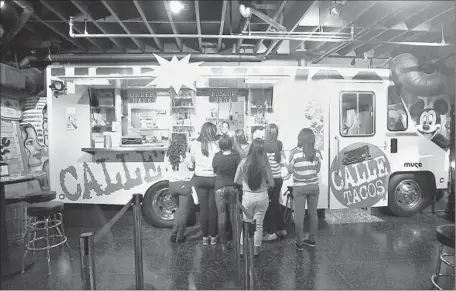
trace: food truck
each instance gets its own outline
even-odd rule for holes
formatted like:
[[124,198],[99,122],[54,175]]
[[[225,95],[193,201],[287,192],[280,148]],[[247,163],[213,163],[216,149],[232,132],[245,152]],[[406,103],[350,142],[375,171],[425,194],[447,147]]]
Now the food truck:
[[[283,142],[286,155],[296,146],[298,133],[304,127],[312,128],[316,135],[316,148],[321,151],[323,159],[320,175],[320,188],[319,209],[361,208],[388,206],[396,215],[410,216],[429,206],[435,194],[448,188],[449,178],[450,97],[445,95],[416,97],[422,107],[415,108],[393,81],[391,71],[387,69],[268,66],[253,64],[212,65],[208,63],[189,63],[188,58],[169,62],[161,59],[159,65],[137,64],[113,65],[52,65],[47,68],[47,112],[49,120],[49,158],[50,184],[60,200],[67,203],[104,204],[126,204],[134,193],[144,194],[143,209],[146,221],[158,227],[171,227],[177,203],[170,197],[163,163],[169,142],[173,134],[184,133],[189,142],[197,137],[202,124],[208,120],[220,126],[223,121],[230,123],[230,130],[242,129],[250,140],[257,130],[269,123],[276,123],[279,127],[279,139]],[[292,178],[284,181],[283,193],[292,182]]]

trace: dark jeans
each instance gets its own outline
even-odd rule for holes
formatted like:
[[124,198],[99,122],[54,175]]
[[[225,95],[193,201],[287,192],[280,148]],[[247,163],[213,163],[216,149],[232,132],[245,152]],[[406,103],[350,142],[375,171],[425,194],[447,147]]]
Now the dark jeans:
[[172,233],[180,236],[184,236],[187,224],[188,217],[190,204],[191,195],[192,193],[190,181],[178,181],[176,182],[170,182],[169,185],[170,193],[173,198],[177,200],[179,205],[177,210],[174,216],[174,221]]
[[214,187],[215,185],[215,177],[206,177],[198,176],[194,175],[192,180],[197,194],[200,206],[200,226],[202,231],[203,237],[208,237],[209,235],[213,237],[217,236],[217,207],[215,201]]
[[277,231],[284,230],[285,226],[283,220],[283,214],[282,207],[280,204],[280,200],[281,190],[283,183],[283,179],[279,178],[274,178],[274,183],[275,183],[273,188],[269,188],[268,192],[269,198],[269,206],[267,211],[265,220],[267,225],[265,226],[270,234],[276,233]]
[[231,240],[232,236],[232,228],[229,216],[229,206],[234,207],[234,205],[228,205],[228,200],[227,195],[235,195],[236,189],[232,186],[228,186],[215,191],[215,198],[218,214],[218,228],[219,232],[220,240],[222,244],[226,244],[227,240]]

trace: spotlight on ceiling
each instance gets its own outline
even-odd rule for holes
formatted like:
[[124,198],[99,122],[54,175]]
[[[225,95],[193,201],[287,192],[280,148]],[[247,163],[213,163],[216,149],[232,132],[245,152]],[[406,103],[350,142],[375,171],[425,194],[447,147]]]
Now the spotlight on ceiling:
[[177,14],[181,12],[184,8],[184,5],[179,1],[169,1],[169,7],[171,11],[173,14]]
[[356,60],[357,59],[353,58],[350,64],[352,65],[350,66],[355,66],[356,64]]
[[339,17],[343,6],[346,2],[346,0],[341,1],[339,0],[335,1],[332,1],[331,5],[330,14],[331,16],[335,17]]
[[0,1],[0,8],[3,8],[5,3],[5,1]]
[[242,4],[242,5],[239,6],[240,12],[240,13],[244,18],[248,18],[250,17],[252,12],[251,13],[251,9]]

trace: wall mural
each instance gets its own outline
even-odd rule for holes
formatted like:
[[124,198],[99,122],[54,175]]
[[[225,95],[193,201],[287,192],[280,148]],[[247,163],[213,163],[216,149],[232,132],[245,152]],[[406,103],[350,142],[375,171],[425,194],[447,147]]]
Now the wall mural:
[[49,165],[48,120],[46,97],[30,97],[25,100],[23,107],[23,114],[20,126],[24,145],[24,149],[26,156],[26,169],[31,172],[36,172],[45,171],[49,180]]
[[[424,64],[420,64],[418,59],[412,55],[407,53],[396,56],[390,63],[390,69],[392,73],[392,77],[400,96],[406,105],[411,117],[413,126],[415,126],[418,133],[428,138],[444,149],[448,149],[450,137],[450,124],[451,120],[450,113],[450,98],[454,98],[454,90],[451,97],[445,94],[445,81],[447,78],[446,74],[454,74],[454,70],[448,70],[443,63],[433,62],[431,66],[424,66]],[[442,71],[448,71],[443,74]]]

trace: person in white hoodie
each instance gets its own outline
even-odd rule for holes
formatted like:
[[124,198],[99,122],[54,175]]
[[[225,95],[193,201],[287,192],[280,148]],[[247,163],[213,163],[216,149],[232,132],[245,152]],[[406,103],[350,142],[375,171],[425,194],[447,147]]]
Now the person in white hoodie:
[[217,244],[217,230],[218,226],[214,187],[215,187],[215,175],[213,171],[212,163],[214,156],[219,150],[216,139],[217,131],[216,125],[210,122],[206,122],[202,126],[199,137],[191,144],[191,159],[195,166],[195,171],[192,179],[193,185],[197,194],[200,207],[200,225],[203,236],[203,245],[209,245],[209,240],[212,245]]

